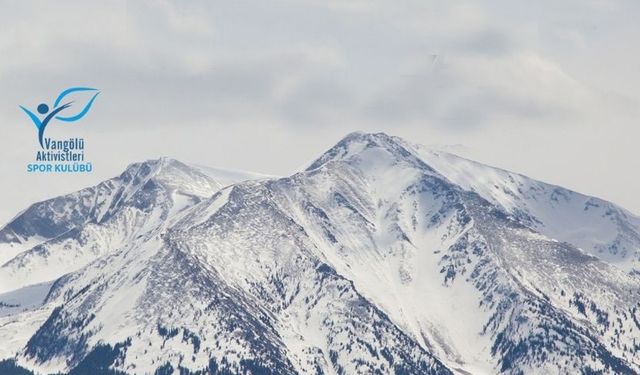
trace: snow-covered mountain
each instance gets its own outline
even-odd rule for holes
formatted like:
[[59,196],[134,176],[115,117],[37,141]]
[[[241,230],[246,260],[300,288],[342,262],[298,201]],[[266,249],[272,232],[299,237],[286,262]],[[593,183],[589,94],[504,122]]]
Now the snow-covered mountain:
[[417,145],[412,148],[427,163],[448,179],[464,189],[473,191],[530,227],[552,238],[570,243],[583,250],[630,272],[640,272],[640,218],[624,209],[604,200],[588,196],[560,187],[540,182],[519,174],[480,164],[457,156],[436,151]]
[[31,206],[0,230],[0,251],[6,261],[0,268],[0,365],[0,374],[26,370],[38,373],[216,374],[220,373],[283,374],[543,374],[594,373],[629,374],[640,373],[640,282],[638,260],[640,252],[640,219],[614,204],[380,134],[352,133],[303,170],[285,179],[218,171],[165,159],[131,165],[122,175],[91,188]]
[[263,177],[255,174],[189,166],[175,160],[163,158],[158,160],[132,164],[120,176],[74,193],[34,204],[21,213],[0,231],[0,293],[38,282],[52,281],[69,272],[79,269],[107,252],[130,244],[132,240],[169,223],[187,208],[207,198],[224,186],[245,180]]

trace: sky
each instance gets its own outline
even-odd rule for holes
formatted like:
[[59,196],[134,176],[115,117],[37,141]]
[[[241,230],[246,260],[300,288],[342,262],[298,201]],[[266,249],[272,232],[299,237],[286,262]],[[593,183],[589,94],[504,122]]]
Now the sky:
[[[635,213],[640,213],[640,181],[638,152],[640,99],[639,1],[635,0],[493,1],[317,1],[159,1],[56,1],[0,0],[0,225],[34,202],[73,191],[119,174],[129,163],[166,156],[190,163],[286,176],[300,170],[351,131],[383,132],[615,202]],[[89,86],[102,90],[89,115],[75,123],[51,123],[46,132],[52,138],[83,137],[94,171],[90,174],[40,175],[25,172],[38,148],[36,130],[18,105],[34,108],[42,102],[51,104],[60,91],[70,86]]]

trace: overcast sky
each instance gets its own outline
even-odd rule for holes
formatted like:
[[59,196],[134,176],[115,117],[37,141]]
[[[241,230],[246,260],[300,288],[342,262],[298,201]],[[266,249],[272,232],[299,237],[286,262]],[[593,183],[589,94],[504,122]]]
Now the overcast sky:
[[[464,156],[613,201],[640,214],[640,161],[638,157],[640,84],[640,2],[636,0],[492,1],[177,1],[0,1],[0,192],[0,222],[5,222],[31,202],[66,193],[118,174],[131,162],[166,156],[192,163],[280,175],[295,172],[352,130],[383,131],[419,143],[445,148]],[[37,145],[36,130],[17,105],[35,108],[40,102],[51,103],[62,89],[80,84],[103,90],[88,116],[74,124],[51,123],[46,135],[56,138],[83,135],[95,172],[89,175],[27,175],[26,164],[33,160]]]

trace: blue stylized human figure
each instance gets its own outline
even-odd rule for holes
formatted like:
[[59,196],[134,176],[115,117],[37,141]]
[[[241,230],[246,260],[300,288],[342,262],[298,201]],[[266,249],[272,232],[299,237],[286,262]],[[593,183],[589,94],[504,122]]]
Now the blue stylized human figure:
[[[87,114],[100,91],[94,88],[82,87],[73,87],[63,91],[56,99],[53,106],[53,110],[49,113],[49,106],[44,103],[38,105],[37,112],[42,115],[47,115],[41,120],[38,116],[28,109],[20,105],[20,107],[31,119],[38,130],[38,139],[41,147],[43,148],[44,132],[46,127],[52,119],[54,119],[66,122],[73,122],[79,120]],[[80,91],[94,91],[96,92],[87,103],[80,112],[72,116],[63,117],[58,114],[73,105],[73,101],[61,104],[62,100],[69,94]]]

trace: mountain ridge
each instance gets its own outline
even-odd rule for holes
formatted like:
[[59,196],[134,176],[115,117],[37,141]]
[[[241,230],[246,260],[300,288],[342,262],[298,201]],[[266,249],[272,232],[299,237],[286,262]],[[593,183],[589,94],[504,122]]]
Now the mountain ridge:
[[[43,304],[0,316],[0,339],[21,331],[0,354],[21,366],[40,372],[66,372],[85,367],[91,358],[107,353],[109,369],[130,373],[219,371],[258,373],[491,373],[580,372],[629,373],[640,371],[636,340],[640,331],[640,284],[633,274],[634,262],[554,237],[555,223],[542,214],[558,212],[572,218],[584,202],[578,195],[540,207],[528,192],[529,182],[538,188],[536,198],[549,197],[550,185],[487,167],[471,166],[458,157],[428,152],[388,134],[350,133],[302,171],[288,177],[260,178],[226,185],[210,185],[210,178],[179,162],[161,158],[170,173],[151,183],[142,178],[134,191],[118,204],[113,217],[134,211],[140,220],[117,221],[121,226],[107,227],[114,219],[78,225],[78,231],[99,243],[100,252],[56,273]],[[583,219],[605,228],[588,240],[609,241],[613,232],[628,251],[640,249],[633,216],[615,218],[629,221],[628,233],[608,224],[611,218],[593,207]],[[106,243],[89,231],[94,225],[107,234],[126,228],[133,235]],[[51,265],[50,255],[64,251],[54,243],[47,251],[33,255]],[[179,189],[199,198],[187,201],[174,198]],[[78,233],[70,236],[79,250],[87,250]],[[33,280],[26,275],[17,292]],[[17,280],[14,273],[0,280]],[[496,195],[506,189],[514,194]]]

